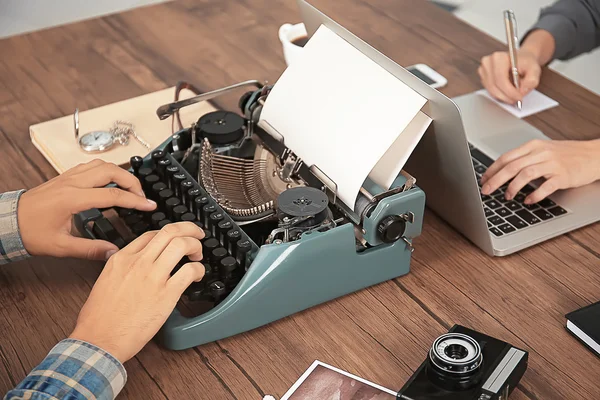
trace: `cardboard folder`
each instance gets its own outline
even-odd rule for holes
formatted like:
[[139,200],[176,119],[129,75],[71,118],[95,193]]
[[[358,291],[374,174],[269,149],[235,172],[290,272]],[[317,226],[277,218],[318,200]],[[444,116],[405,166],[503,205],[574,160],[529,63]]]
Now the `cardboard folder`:
[[[175,87],[162,90],[89,110],[79,110],[79,135],[81,136],[88,132],[100,130],[108,131],[116,120],[123,120],[133,124],[136,132],[154,149],[168,138],[171,134],[172,118],[161,121],[156,115],[156,110],[159,106],[174,101]],[[30,136],[33,143],[59,174],[81,163],[85,163],[97,158],[120,165],[127,165],[131,156],[146,156],[150,151],[131,136],[128,145],[124,146],[116,144],[105,152],[91,154],[82,150],[75,138],[73,114],[56,119],[30,126]],[[183,108],[180,113],[184,127],[188,127],[201,116],[216,109],[206,101]],[[181,92],[188,95],[182,98],[191,97],[191,93]]]

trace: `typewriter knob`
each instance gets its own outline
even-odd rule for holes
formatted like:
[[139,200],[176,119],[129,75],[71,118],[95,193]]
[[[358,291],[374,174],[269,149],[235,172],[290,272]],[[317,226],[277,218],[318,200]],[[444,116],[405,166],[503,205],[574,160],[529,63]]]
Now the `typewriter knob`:
[[392,243],[400,239],[403,235],[405,231],[406,227],[406,223],[405,219],[397,215],[392,215],[383,219],[379,224],[377,229],[379,234],[379,238],[385,243]]
[[244,128],[245,122],[243,118],[234,112],[220,111],[215,111],[204,115],[199,119],[197,124],[201,136],[207,138],[211,144],[227,144],[239,141],[244,135]]
[[254,93],[254,91],[248,91],[241,96],[239,100],[238,105],[241,111],[241,112],[245,114],[246,110],[247,103],[250,98]]

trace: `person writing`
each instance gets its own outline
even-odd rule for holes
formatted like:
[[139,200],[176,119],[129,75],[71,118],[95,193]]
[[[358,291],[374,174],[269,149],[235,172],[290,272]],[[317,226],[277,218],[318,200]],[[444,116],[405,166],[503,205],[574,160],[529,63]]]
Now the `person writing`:
[[[492,96],[505,103],[514,104],[538,86],[542,72],[542,67],[554,59],[567,60],[600,46],[600,0],[561,0],[542,10],[539,20],[525,36],[518,54],[518,68],[520,76],[520,89],[516,89],[510,79],[510,60],[507,52],[496,52],[482,58],[478,71],[482,84]],[[557,141],[534,140],[501,156],[486,172],[481,179],[483,195],[492,193],[507,182],[512,180],[505,192],[506,199],[511,199],[528,183],[539,178],[545,178],[545,182],[525,199],[525,204],[534,204],[558,190],[582,186],[600,179],[600,140],[578,141],[565,140]]]
[[[195,224],[188,222],[169,224],[159,231],[146,232],[121,250],[107,241],[86,239],[74,236],[71,231],[73,215],[91,208],[119,207],[150,211],[156,208],[156,203],[146,199],[138,179],[118,166],[98,160],[79,165],[34,189],[0,194],[0,264],[17,261],[35,255],[108,260],[80,313],[75,327],[69,338],[58,343],[41,363],[18,385],[6,394],[5,400],[28,399],[33,400],[68,399],[113,399],[124,386],[127,377],[123,364],[138,353],[155,335],[171,313],[184,290],[194,281],[200,281],[204,275],[204,268],[201,263],[203,231]],[[171,276],[171,272],[185,255],[191,260]],[[119,188],[105,188],[110,183],[116,183]]]

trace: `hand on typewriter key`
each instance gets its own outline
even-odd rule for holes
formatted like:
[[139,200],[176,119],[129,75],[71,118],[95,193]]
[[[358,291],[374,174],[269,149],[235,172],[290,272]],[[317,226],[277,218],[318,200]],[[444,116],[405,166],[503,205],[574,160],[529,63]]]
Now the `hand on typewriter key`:
[[[205,271],[200,261],[202,257],[202,246],[200,241],[204,236],[203,232],[196,224],[189,222],[168,224],[159,231],[146,232],[110,258],[95,284],[88,299],[80,312],[76,327],[70,337],[91,343],[105,350],[124,363],[136,354],[150,341],[167,319],[185,289],[194,281],[199,281],[203,278]],[[183,265],[172,277],[170,274],[181,259],[186,256],[192,261]]]
[[[31,255],[46,255],[62,257],[74,257],[92,259],[106,259],[118,249],[114,244],[100,240],[91,240],[73,236],[72,218],[74,214],[93,208],[106,208],[115,206],[150,211],[156,208],[156,204],[145,197],[138,179],[127,171],[115,165],[98,160],[79,165],[41,185],[22,194],[18,207],[18,223],[24,246]],[[104,188],[111,183],[115,183],[120,188]]]
[[509,201],[523,188],[530,182],[539,178],[545,178],[545,182],[536,190],[529,194],[525,200],[525,204],[535,204],[551,194],[557,190],[582,186],[600,179],[600,140],[582,141],[567,141],[533,140],[503,155],[493,164],[489,168],[482,177],[481,182],[483,186],[481,191],[484,195],[492,193],[507,182],[512,180],[505,192]]

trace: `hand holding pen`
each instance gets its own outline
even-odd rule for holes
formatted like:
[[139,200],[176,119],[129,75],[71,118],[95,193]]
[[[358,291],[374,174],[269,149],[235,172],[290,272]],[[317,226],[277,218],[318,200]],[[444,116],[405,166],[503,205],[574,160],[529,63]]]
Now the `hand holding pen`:
[[493,97],[508,104],[522,105],[523,97],[538,86],[542,71],[542,62],[536,51],[537,39],[538,34],[542,35],[546,32],[539,30],[529,34],[523,45],[519,50],[514,13],[507,11],[504,15],[504,19],[509,46],[507,51],[498,51],[483,57],[478,71],[482,84]]

